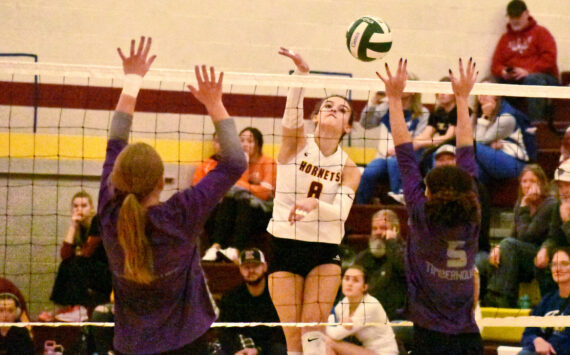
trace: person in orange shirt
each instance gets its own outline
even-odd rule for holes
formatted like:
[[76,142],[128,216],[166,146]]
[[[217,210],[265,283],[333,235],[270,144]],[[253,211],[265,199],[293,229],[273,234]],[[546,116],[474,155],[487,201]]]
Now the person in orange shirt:
[[210,171],[216,167],[219,157],[219,151],[220,147],[219,143],[218,138],[214,131],[212,138],[212,143],[214,151],[214,154],[207,159],[203,161],[201,165],[197,167],[194,173],[191,185],[194,186]]
[[[265,229],[269,220],[272,209],[276,175],[275,162],[271,157],[262,154],[263,136],[259,130],[253,127],[246,127],[240,133],[241,144],[248,161],[248,168],[230,191],[226,195],[211,217],[209,222],[213,229],[211,234],[212,246],[206,251],[203,260],[212,261],[217,260],[219,251],[231,260],[237,260],[239,251],[247,247],[256,247],[251,245],[250,236]],[[207,168],[209,163],[205,162],[200,168]]]

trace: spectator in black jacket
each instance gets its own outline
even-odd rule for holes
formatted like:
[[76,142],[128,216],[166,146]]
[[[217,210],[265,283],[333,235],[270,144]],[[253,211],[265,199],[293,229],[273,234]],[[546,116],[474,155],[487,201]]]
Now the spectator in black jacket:
[[[243,284],[223,295],[220,304],[219,322],[279,322],[279,318],[271,299],[267,285],[267,266],[264,255],[258,248],[251,248],[242,250],[239,257],[240,272],[244,280]],[[220,336],[221,344],[225,353],[229,355],[286,355],[286,345],[283,330],[279,327],[272,327],[260,326],[258,327],[223,327]]]

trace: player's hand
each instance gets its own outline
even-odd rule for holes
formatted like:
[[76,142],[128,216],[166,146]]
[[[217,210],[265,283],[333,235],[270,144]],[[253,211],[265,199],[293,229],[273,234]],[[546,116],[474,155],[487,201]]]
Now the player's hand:
[[208,109],[213,106],[222,103],[222,87],[224,72],[220,73],[217,81],[214,67],[210,67],[208,72],[206,65],[202,65],[201,67],[195,65],[195,72],[198,88],[191,85],[187,86],[195,98],[203,104]]
[[549,260],[548,251],[547,249],[543,247],[538,252],[535,258],[535,266],[538,268],[543,269],[547,267],[548,267]]
[[130,53],[128,57],[125,56],[120,48],[117,48],[118,53],[121,58],[125,75],[130,74],[135,74],[144,77],[155,59],[157,55],[148,56],[151,46],[152,40],[150,36],[147,40],[142,35],[137,49],[135,53],[135,39],[131,40]]
[[300,54],[286,48],[282,47],[280,47],[279,54],[287,57],[291,59],[292,59],[298,70],[302,73],[308,73],[310,70],[309,66],[302,56]]
[[386,154],[388,157],[395,156],[395,148],[389,148],[386,153]]
[[500,262],[500,247],[497,245],[492,249],[490,254],[489,257],[489,263],[493,266],[497,268]]
[[406,85],[407,79],[407,60],[400,58],[397,69],[395,74],[393,76],[387,63],[385,65],[386,73],[386,77],[382,76],[379,72],[376,72],[377,76],[384,82],[385,86],[386,95],[389,97],[401,98]]
[[452,88],[456,98],[463,98],[467,99],[476,81],[478,73],[475,69],[476,64],[472,60],[472,58],[470,58],[465,68],[460,57],[458,67],[459,65],[459,71],[458,76],[455,76],[451,69],[449,70],[451,81]]
[[296,201],[295,204],[291,210],[288,220],[289,220],[290,224],[294,224],[297,221],[301,220],[308,214],[318,206],[318,202],[316,198],[310,197]]
[[545,355],[556,354],[556,352],[554,348],[553,348],[551,344],[541,337],[537,337],[533,342],[535,348],[535,352],[540,355]]
[[529,75],[529,72],[526,70],[522,68],[518,67],[514,67],[511,73],[511,77],[515,79],[516,80],[521,80],[525,78],[525,77]]
[[258,352],[256,348],[245,348],[235,353],[234,355],[258,355]]

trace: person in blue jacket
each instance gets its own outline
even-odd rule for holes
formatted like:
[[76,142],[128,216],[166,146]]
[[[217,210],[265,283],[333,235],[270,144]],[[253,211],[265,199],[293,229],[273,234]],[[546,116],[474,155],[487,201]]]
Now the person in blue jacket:
[[[545,295],[537,306],[532,312],[532,316],[544,316],[549,317],[566,316],[570,315],[570,247],[561,247],[556,250],[553,255],[551,264],[552,276],[559,289]],[[553,354],[562,355],[566,355],[570,354],[570,327],[558,326],[542,328],[532,327],[527,327],[523,334],[521,342],[523,349],[518,355],[530,355],[534,354],[547,355]]]

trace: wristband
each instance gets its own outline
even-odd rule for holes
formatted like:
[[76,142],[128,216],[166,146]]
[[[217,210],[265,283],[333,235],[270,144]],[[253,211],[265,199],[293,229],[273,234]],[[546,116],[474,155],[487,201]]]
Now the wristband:
[[122,94],[125,94],[130,96],[136,98],[140,89],[142,85],[143,77],[137,74],[126,74],[124,80]]

